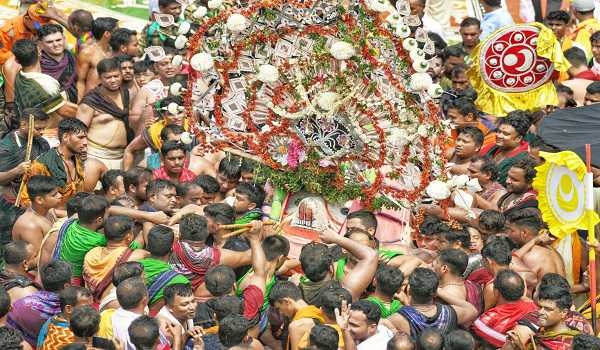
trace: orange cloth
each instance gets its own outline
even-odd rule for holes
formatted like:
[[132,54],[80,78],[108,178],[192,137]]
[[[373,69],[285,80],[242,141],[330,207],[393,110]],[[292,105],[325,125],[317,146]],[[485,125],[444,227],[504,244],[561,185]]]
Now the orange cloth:
[[310,318],[319,320],[320,322],[324,322],[324,320],[322,312],[320,309],[313,305],[309,305],[307,306],[302,308],[296,312],[293,318],[293,322],[294,321],[306,318]]
[[34,34],[25,27],[24,20],[24,14],[5,21],[4,25],[0,29],[0,64],[3,64],[13,55],[11,51],[13,45],[17,40],[24,39],[34,39]]
[[[342,331],[340,327],[336,324],[328,324],[324,324],[333,328],[338,332],[339,338],[338,345],[338,349],[344,349],[344,340]],[[298,344],[299,348],[301,349],[305,349],[310,348],[310,344],[309,339],[310,335],[310,331],[307,331],[302,337]]]

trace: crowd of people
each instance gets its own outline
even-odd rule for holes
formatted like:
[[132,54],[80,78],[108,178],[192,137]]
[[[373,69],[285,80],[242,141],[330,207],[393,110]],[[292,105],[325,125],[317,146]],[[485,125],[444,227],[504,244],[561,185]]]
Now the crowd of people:
[[[571,68],[555,82],[560,104],[537,111],[514,111],[503,117],[484,114],[476,105],[477,94],[467,75],[475,48],[496,30],[515,22],[500,0],[481,0],[483,19],[468,17],[459,24],[461,41],[448,46],[442,26],[426,13],[427,0],[409,0],[412,13],[420,18],[436,48],[429,73],[446,91],[439,100],[440,117],[448,120],[452,130],[446,153],[449,174],[477,179],[482,191],[473,194],[471,209],[416,203],[407,222],[384,213],[361,210],[347,211],[340,231],[330,228],[335,219],[322,199],[309,196],[298,201],[296,211],[284,212],[282,221],[269,218],[274,190],[269,181],[256,176],[256,161],[224,152],[205,154],[189,131],[191,120],[180,93],[189,72],[176,59],[186,51],[174,42],[179,26],[161,26],[161,15],[170,15],[177,22],[188,14],[178,0],[160,0],[150,4],[150,22],[141,32],[121,27],[115,18],[99,17],[82,8],[67,15],[43,2],[32,4],[0,27],[0,64],[2,68],[0,167],[0,241],[4,261],[0,273],[0,349],[80,350],[90,348],[128,350],[173,349],[241,349],[388,350],[552,349],[600,350],[600,341],[592,326],[588,251],[600,247],[587,245],[585,234],[576,232],[558,241],[547,233],[532,185],[537,166],[544,162],[539,151],[558,152],[537,134],[539,123],[552,111],[600,103],[600,22],[594,18],[594,0],[572,0],[568,11],[554,9],[543,14],[543,20],[558,39]],[[67,46],[67,32],[77,40],[73,47]],[[203,115],[197,122],[211,124]]]

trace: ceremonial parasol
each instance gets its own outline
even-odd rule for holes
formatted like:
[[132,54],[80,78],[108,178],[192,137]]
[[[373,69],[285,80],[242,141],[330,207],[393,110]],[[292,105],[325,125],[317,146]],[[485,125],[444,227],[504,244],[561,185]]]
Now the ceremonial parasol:
[[586,144],[590,144],[591,148],[591,161],[594,166],[600,167],[600,140],[597,136],[600,131],[600,104],[559,110],[547,116],[541,123],[538,132],[545,142],[562,150],[569,150],[574,152],[582,159],[586,159]]

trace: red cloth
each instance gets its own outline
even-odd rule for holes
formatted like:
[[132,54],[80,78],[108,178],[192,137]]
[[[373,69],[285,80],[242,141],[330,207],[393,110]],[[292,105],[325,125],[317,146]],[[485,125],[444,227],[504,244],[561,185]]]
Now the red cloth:
[[[180,183],[191,182],[195,180],[196,176],[197,175],[187,168],[184,167],[179,177],[178,182]],[[165,180],[171,180],[166,171],[163,165],[159,169],[155,169],[153,172],[153,178],[156,180],[160,179]]]
[[244,316],[247,320],[251,320],[255,318],[258,314],[264,302],[264,295],[262,291],[258,287],[254,285],[250,285],[244,289],[242,295],[244,311]]
[[467,278],[467,280],[475,283],[480,285],[483,288],[487,283],[491,282],[494,278],[494,276],[486,269],[482,267],[472,272]]
[[600,75],[589,69],[587,70],[582,72],[573,77],[573,79],[581,79],[592,80],[596,81],[600,80]]
[[[529,144],[525,141],[521,141],[520,145],[513,150],[506,158],[506,159],[511,158],[521,153],[530,151],[529,150]],[[494,151],[490,156],[494,157],[495,156],[502,151],[500,150],[502,149],[498,148],[495,144],[491,144],[487,146],[486,146],[481,149],[479,154],[482,156],[486,156],[495,146],[496,148]]]
[[472,330],[481,338],[490,344],[498,348],[503,346],[506,341],[506,333],[516,326],[518,321],[522,319],[527,313],[537,310],[535,303],[531,301],[520,300],[513,303],[500,305],[490,309],[479,317],[472,326]]

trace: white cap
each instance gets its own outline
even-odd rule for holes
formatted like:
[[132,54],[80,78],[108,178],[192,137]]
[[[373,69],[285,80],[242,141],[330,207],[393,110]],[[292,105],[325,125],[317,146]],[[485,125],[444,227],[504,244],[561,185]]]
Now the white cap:
[[571,3],[573,9],[579,12],[588,12],[594,10],[595,8],[594,0],[573,0]]

